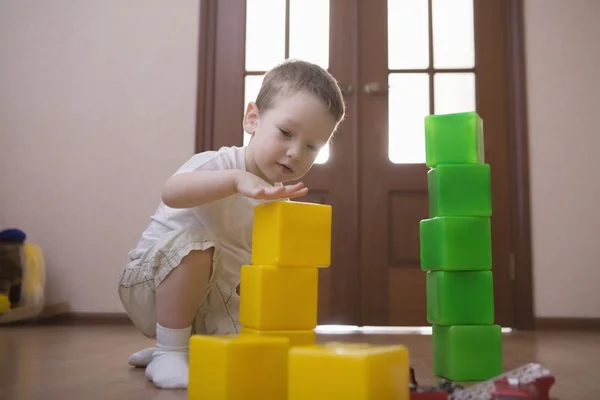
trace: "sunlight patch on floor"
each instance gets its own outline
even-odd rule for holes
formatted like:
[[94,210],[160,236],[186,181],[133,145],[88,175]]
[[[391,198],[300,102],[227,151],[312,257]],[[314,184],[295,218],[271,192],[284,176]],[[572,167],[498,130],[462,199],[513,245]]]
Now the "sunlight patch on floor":
[[[320,325],[315,328],[316,333],[325,334],[400,334],[423,335],[432,335],[432,327],[430,326],[417,327],[383,326],[365,326],[361,327],[352,325]],[[502,327],[502,333],[511,333],[514,329]]]

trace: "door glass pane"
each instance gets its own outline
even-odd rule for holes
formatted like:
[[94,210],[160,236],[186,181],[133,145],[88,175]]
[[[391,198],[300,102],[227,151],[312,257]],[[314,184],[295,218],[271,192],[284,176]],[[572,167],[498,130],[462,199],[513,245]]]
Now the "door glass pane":
[[[246,71],[266,71],[285,60],[286,36],[286,0],[247,0],[246,21]],[[329,0],[290,0],[289,31],[289,57],[301,59],[315,63],[327,69],[329,65],[329,45],[330,5]],[[262,75],[246,75],[245,80],[244,113],[248,103],[256,100],[263,79]],[[329,144],[320,151],[315,163],[326,163],[329,157]],[[243,131],[243,144],[248,145],[251,136]]]
[[474,35],[473,0],[432,0],[433,47],[435,68],[473,68],[474,64]]
[[329,67],[329,33],[330,7],[329,0],[290,0],[290,33],[289,54],[290,58],[296,58],[315,63],[326,69]]
[[[315,63],[326,69],[329,67],[329,40],[330,18],[330,4],[329,0],[290,0],[290,33],[289,54],[290,58],[296,58]],[[325,145],[320,151],[315,163],[320,164],[327,162],[329,155],[329,145]]]
[[391,73],[389,77],[388,127],[389,131],[388,157],[392,163],[425,163],[425,158],[424,117],[430,114],[429,100],[429,75],[425,73],[420,74],[406,73]]
[[[243,114],[245,113],[247,106],[249,102],[254,102],[259,92],[264,76],[265,75],[251,75],[245,77],[244,106]],[[244,137],[243,144],[246,145],[249,143],[251,136],[244,131],[243,132]]]
[[286,0],[247,0],[246,19],[246,71],[265,71],[277,64],[281,62],[285,59],[285,22]]
[[444,114],[471,111],[476,111],[475,77],[475,73],[438,73],[434,75],[434,110],[435,114]]
[[428,0],[388,0],[388,69],[424,69],[429,67],[429,43]]
[[320,151],[315,161],[315,164],[323,164],[327,162],[329,158],[329,143],[323,147]]

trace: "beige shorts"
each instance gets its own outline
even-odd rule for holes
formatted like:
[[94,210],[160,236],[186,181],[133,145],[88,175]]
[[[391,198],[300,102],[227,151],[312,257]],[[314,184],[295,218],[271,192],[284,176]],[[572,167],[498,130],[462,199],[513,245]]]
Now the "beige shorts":
[[239,297],[236,291],[236,287],[230,287],[221,278],[223,267],[220,244],[204,230],[195,228],[189,228],[170,232],[160,239],[151,248],[144,250],[134,250],[129,253],[129,262],[119,277],[118,286],[118,292],[123,306],[136,327],[146,336],[150,338],[156,338],[156,316],[155,293],[158,286],[169,273],[180,264],[182,259],[192,251],[214,248],[213,256],[212,273],[204,299],[196,314],[192,326],[193,333],[202,334],[238,334],[240,329],[239,318]]

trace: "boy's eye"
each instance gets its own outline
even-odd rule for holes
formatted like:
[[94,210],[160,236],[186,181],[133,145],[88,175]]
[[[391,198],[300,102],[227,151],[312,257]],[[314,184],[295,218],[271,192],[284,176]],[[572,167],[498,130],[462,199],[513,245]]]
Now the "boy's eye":
[[317,146],[311,145],[309,145],[307,146],[310,151],[316,151],[318,150]]
[[292,136],[291,133],[285,130],[280,128],[280,130],[279,128],[281,134],[285,137],[290,137]]

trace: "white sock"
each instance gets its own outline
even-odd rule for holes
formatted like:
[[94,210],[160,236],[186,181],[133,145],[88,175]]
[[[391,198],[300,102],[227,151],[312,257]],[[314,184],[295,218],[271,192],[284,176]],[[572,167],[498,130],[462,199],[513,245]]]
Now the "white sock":
[[147,348],[139,351],[131,355],[128,360],[128,364],[135,367],[140,367],[144,368],[148,366],[148,364],[152,361],[153,357],[153,353],[156,348],[152,347],[151,348]]
[[146,370],[145,376],[153,382],[156,387],[167,389],[184,389],[188,387],[188,375],[189,371],[188,356],[189,343],[191,332],[191,326],[181,329],[169,329],[157,324],[157,344],[153,354],[153,358]]

